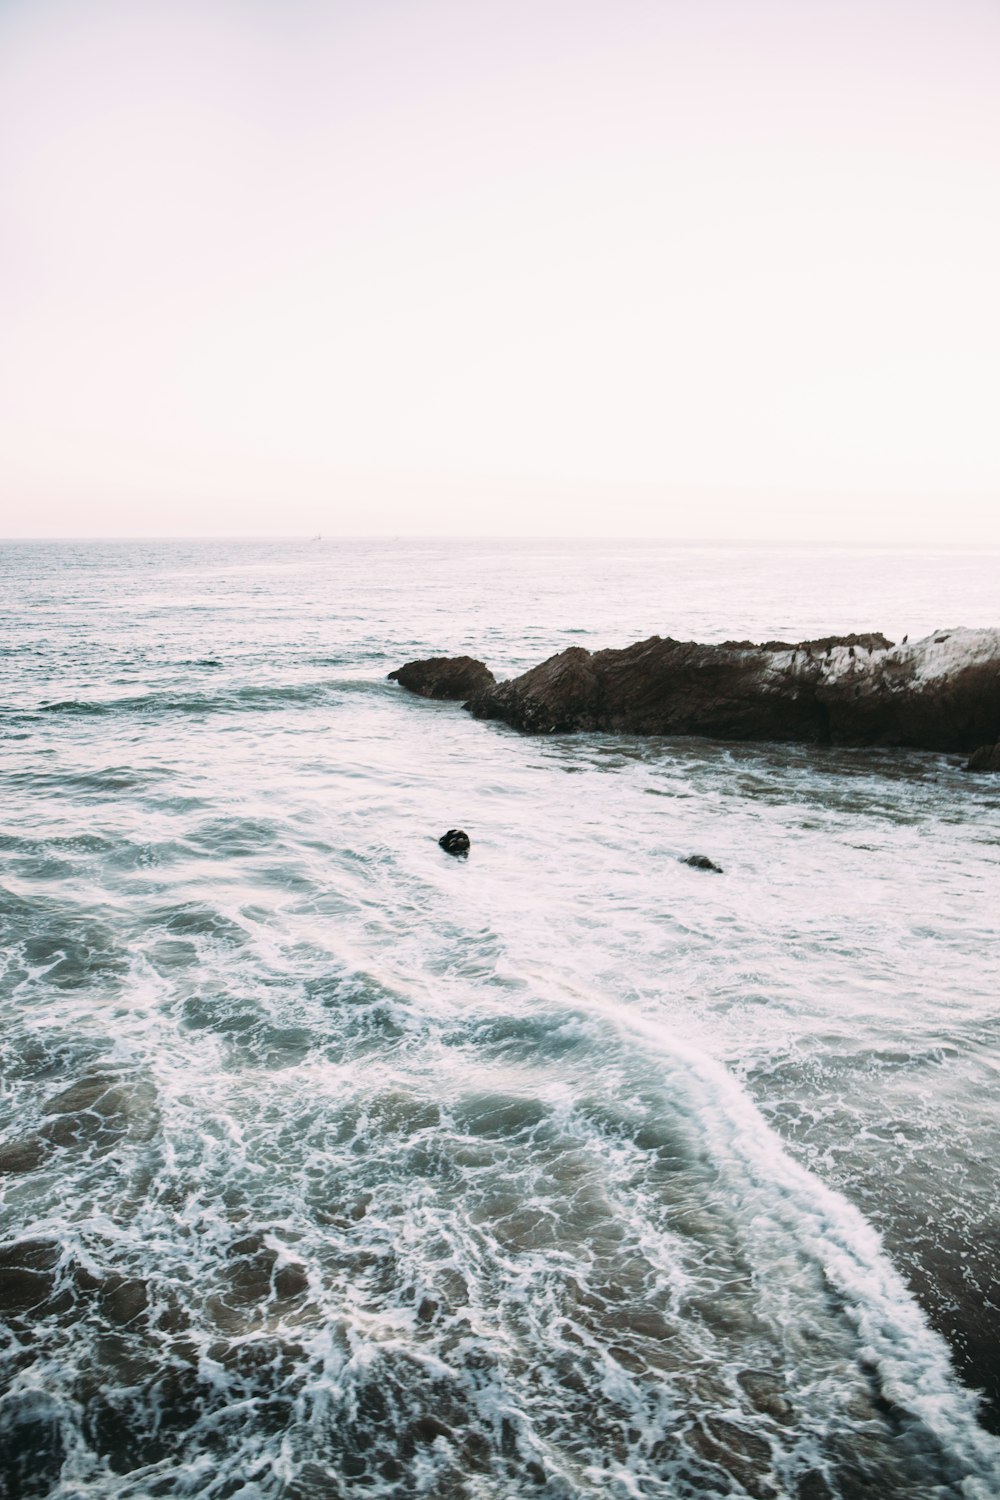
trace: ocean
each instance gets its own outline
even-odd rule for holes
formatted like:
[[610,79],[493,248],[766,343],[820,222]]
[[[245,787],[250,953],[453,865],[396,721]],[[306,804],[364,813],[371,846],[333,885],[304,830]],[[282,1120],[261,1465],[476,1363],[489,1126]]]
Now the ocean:
[[[1000,1186],[998,1176],[1000,778],[967,776],[959,756],[583,734],[530,738],[403,692],[385,674],[412,658],[468,652],[506,677],[569,645],[620,646],[655,633],[696,640],[800,638],[857,630],[913,639],[943,626],[1000,624],[997,552],[304,539],[0,544],[0,1492],[20,1498],[371,1500],[683,1500],[710,1495],[776,1500],[987,1500],[1000,1490]],[[448,858],[436,839],[460,825],[472,839],[468,860]],[[710,855],[722,876],[680,863],[691,852]]]

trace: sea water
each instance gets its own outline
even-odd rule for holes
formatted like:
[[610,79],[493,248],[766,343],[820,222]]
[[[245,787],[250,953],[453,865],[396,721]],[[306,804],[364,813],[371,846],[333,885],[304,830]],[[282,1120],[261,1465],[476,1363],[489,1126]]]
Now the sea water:
[[[1000,779],[967,776],[957,756],[596,735],[530,738],[403,692],[385,674],[408,659],[468,651],[505,677],[569,645],[619,646],[654,633],[710,641],[881,629],[896,640],[950,625],[1000,625],[996,554],[523,543],[315,541],[3,544],[0,777],[0,1484],[11,1495],[97,1500],[166,1496],[471,1500],[700,1497],[990,1497],[1000,1493],[997,1396]],[[443,855],[436,838],[454,825],[472,837],[467,861]],[[709,854],[722,876],[680,863],[689,853]]]

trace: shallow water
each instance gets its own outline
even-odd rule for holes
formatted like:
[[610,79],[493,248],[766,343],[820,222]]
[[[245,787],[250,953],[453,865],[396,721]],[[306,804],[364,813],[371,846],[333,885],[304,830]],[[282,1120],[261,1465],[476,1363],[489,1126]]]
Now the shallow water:
[[[0,1298],[10,1334],[0,1412],[0,1472],[14,1493],[68,1497],[432,1497],[991,1496],[1000,1491],[1000,1450],[967,1383],[997,1386],[996,963],[1000,787],[942,756],[586,736],[529,739],[402,693],[384,674],[413,656],[469,650],[504,676],[570,644],[619,645],[644,636],[790,638],[881,627],[891,637],[1000,621],[995,556],[356,542],[6,545],[3,549],[0,1064]],[[435,837],[458,824],[473,837],[467,862],[442,855]],[[693,850],[718,860],[721,878],[678,863]]]

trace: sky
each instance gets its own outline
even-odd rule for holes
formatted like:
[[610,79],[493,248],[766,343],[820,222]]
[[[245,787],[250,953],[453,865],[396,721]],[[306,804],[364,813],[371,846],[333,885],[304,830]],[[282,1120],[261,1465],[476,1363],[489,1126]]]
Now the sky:
[[257,534],[643,536],[729,540],[1000,544],[1000,4],[991,0],[216,0],[0,0],[0,536]]

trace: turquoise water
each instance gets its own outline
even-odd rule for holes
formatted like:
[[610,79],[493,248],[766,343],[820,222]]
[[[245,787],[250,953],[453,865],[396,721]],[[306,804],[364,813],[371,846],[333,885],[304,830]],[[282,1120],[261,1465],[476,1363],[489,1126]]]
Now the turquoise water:
[[[947,757],[586,736],[533,740],[402,693],[384,674],[414,656],[470,651],[505,676],[569,644],[618,645],[655,633],[709,640],[884,629],[890,637],[1000,621],[995,556],[490,543],[221,543],[5,544],[0,762],[0,1078],[0,1310],[9,1330],[0,1403],[0,1470],[13,1494],[71,1497],[402,1497],[991,1496],[1000,1491],[1000,1451],[972,1385],[997,1390],[996,960],[1000,787]],[[442,855],[436,836],[458,824],[473,838],[468,862]],[[723,878],[678,863],[694,850],[719,860]]]

